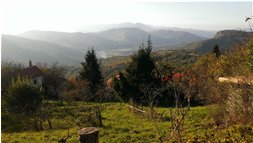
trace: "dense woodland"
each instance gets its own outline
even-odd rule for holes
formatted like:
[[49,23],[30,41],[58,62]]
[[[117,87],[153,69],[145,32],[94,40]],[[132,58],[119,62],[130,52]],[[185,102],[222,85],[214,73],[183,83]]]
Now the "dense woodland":
[[[56,63],[51,66],[41,64],[36,66],[45,74],[44,84],[39,87],[35,85],[30,77],[23,78],[19,76],[20,70],[27,68],[20,63],[3,61],[1,67],[2,97],[2,142],[77,142],[77,131],[82,128],[91,126],[100,128],[100,142],[253,142],[253,38],[249,38],[242,43],[230,48],[230,50],[222,50],[218,43],[212,45],[212,49],[204,54],[193,50],[172,50],[152,51],[152,37],[148,37],[147,43],[140,44],[139,50],[130,56],[122,56],[103,59],[97,59],[95,49],[87,51],[82,62],[79,67],[63,66]],[[64,77],[64,87],[60,86]],[[53,87],[53,92],[49,92],[49,87]],[[228,79],[224,82],[219,79]],[[147,126],[141,127],[140,123]]]

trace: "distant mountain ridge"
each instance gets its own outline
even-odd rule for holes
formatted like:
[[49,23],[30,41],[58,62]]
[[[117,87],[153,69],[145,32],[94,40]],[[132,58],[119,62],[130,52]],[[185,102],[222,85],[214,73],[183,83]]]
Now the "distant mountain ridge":
[[[149,35],[151,35],[152,42],[154,51],[165,49],[181,49],[194,50],[199,53],[203,53],[210,52],[216,43],[220,46],[221,51],[224,51],[246,40],[253,33],[242,32],[244,31],[228,30],[220,31],[215,34],[213,38],[209,39],[195,35],[189,32],[161,29],[147,32],[139,28],[129,27],[131,28],[117,28],[95,33],[88,33],[76,32],[72,33],[49,31],[37,31],[37,30],[25,32],[17,36],[9,35],[2,35],[2,60],[10,59],[15,61],[26,62],[29,60],[33,60],[35,62],[44,62],[51,63],[58,62],[64,64],[70,64],[79,65],[83,58],[86,51],[91,48],[94,47],[98,56],[103,58],[107,57],[125,55],[129,55],[136,51],[143,42],[145,45]],[[138,26],[144,26],[146,25],[138,24]]]
[[80,29],[79,31],[84,33],[91,32],[100,32],[113,29],[130,28],[137,28],[147,32],[152,32],[158,30],[168,30],[177,31],[188,32],[195,35],[202,37],[208,38],[212,38],[216,32],[217,31],[208,31],[193,29],[182,28],[174,27],[159,26],[153,25],[149,25],[140,23],[136,23],[124,22],[126,23],[112,24],[96,25],[90,26],[86,26]]
[[131,28],[137,28],[147,32],[152,32],[150,31],[158,30],[158,29],[152,26],[151,26],[144,24],[140,23],[136,23],[124,22],[125,23],[113,24],[108,24],[100,25],[86,26],[80,29],[79,31],[84,33],[91,32],[100,32],[112,29]]
[[230,37],[228,38],[237,37],[245,38],[246,36],[246,38],[252,33],[248,32],[235,30],[222,30],[224,31],[220,31],[215,34],[214,38],[217,39],[223,38],[226,37],[224,38],[228,37],[226,38]]
[[79,32],[71,33],[62,32],[46,31],[29,31],[18,35],[25,38],[33,39],[50,42],[65,46],[84,52],[89,48],[93,46],[95,50],[111,54],[111,51],[117,51],[122,50],[130,52],[138,49],[141,44],[146,42],[150,34],[154,48],[162,46],[171,46],[176,45],[182,43],[188,43],[203,40],[207,38],[205,38],[194,35],[190,33],[178,31],[162,30],[155,31],[151,32],[147,32],[137,28],[122,28],[118,29],[113,29],[95,33],[83,33]]
[[233,30],[222,30],[224,31],[220,31],[215,34],[214,38],[206,40],[194,42],[186,45],[182,47],[176,47],[178,48],[189,49],[194,50],[199,53],[206,53],[212,51],[212,48],[217,44],[222,52],[231,49],[237,45],[239,45],[247,40],[251,37],[253,36],[253,34],[252,32],[248,32]]
[[205,39],[205,38],[194,35],[186,32],[166,30],[162,30],[147,32],[137,28],[122,28],[118,29],[113,29],[105,31],[94,33],[83,33],[79,32],[71,33],[64,32],[46,31],[38,31],[36,30],[25,32],[17,36],[9,35],[2,35],[2,60],[8,59],[22,62],[26,62],[31,59],[35,62],[46,62],[50,63],[57,62],[67,64],[79,64],[83,59],[84,53],[89,49],[94,47],[99,57],[107,57],[121,55],[128,55],[132,54],[132,52],[137,50],[142,43],[146,43],[149,35],[151,35],[154,50],[160,46],[171,46],[184,43],[188,43]]

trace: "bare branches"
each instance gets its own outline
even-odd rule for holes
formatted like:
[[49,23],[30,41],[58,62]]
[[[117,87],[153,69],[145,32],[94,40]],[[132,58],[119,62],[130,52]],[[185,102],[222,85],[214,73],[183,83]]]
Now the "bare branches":
[[176,103],[174,111],[172,110],[174,109],[170,109],[170,119],[172,131],[170,135],[170,136],[175,138],[176,139],[178,143],[182,143],[183,142],[182,135],[184,122],[185,118],[190,110],[190,99],[189,97],[187,101],[188,103],[187,107],[183,107],[183,103],[178,102],[179,100],[179,96],[177,90],[176,90],[174,95],[176,100]]
[[246,17],[245,22],[247,22],[249,26],[251,32],[252,30],[253,22],[252,18],[253,20],[253,16],[249,17]]

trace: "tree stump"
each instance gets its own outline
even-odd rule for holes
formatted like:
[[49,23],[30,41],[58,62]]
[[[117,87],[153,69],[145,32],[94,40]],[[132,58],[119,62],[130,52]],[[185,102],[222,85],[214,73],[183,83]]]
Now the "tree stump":
[[79,135],[79,139],[80,143],[98,143],[98,137],[99,139],[98,133],[98,129],[94,127],[87,127],[89,128],[85,128],[81,129],[78,133]]

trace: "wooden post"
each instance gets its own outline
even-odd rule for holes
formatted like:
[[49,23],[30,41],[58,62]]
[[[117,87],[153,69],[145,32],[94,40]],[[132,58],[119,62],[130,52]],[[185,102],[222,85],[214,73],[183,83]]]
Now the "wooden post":
[[98,133],[98,129],[94,127],[87,127],[89,128],[85,128],[81,129],[78,133],[79,135],[79,139],[80,143],[98,143],[98,137],[99,139]]

